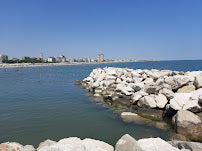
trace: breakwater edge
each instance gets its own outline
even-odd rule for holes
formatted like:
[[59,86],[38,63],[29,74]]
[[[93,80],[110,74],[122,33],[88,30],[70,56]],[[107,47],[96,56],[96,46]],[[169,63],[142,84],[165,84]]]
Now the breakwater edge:
[[158,70],[154,69],[148,70],[121,68],[108,67],[104,68],[100,68],[94,69],[88,77],[81,81],[76,81],[75,84],[80,85],[84,88],[88,90],[94,97],[99,97],[108,103],[119,103],[126,106],[130,108],[134,108],[133,112],[122,112],[120,116],[126,121],[132,121],[136,122],[142,121],[145,123],[151,123],[151,119],[152,120],[160,121],[165,119],[172,121],[173,127],[178,134],[182,135],[182,138],[197,141],[202,141],[202,121],[201,119],[202,115],[201,110],[202,112],[201,104],[202,106],[202,71],[183,72],[179,71],[163,70]]

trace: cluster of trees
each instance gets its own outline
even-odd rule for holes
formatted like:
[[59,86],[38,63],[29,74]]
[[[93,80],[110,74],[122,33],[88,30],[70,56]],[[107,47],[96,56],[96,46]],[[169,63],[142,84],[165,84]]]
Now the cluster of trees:
[[23,60],[15,59],[9,60],[5,60],[2,62],[7,63],[44,63],[44,61],[40,59],[34,58],[29,58],[31,59]]

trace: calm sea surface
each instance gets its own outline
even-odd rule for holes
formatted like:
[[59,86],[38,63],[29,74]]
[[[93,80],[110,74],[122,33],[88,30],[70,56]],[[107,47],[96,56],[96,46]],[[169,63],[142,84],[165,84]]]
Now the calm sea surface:
[[197,61],[160,61],[150,62],[128,63],[101,64],[97,65],[86,65],[43,67],[21,68],[16,71],[18,69],[10,69],[6,72],[2,69],[0,69],[0,143],[8,141],[15,141],[24,144],[34,144],[36,148],[40,142],[47,139],[57,140],[67,137],[76,136],[81,138],[85,138],[87,137],[102,140],[113,145],[124,134],[128,133],[138,139],[145,137],[161,137],[165,139],[169,138],[173,131],[171,130],[161,130],[155,127],[146,125],[140,125],[132,123],[126,123],[121,120],[118,113],[119,111],[125,109],[112,107],[101,101],[97,101],[91,96],[89,96],[86,90],[74,85],[74,80],[80,80],[88,76],[93,69],[99,67],[114,66],[112,67],[150,69],[152,68],[185,71],[202,70],[202,60]]

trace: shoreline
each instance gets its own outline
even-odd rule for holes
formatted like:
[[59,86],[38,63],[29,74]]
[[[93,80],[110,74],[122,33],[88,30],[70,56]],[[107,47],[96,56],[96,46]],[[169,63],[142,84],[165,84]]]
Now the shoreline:
[[92,63],[94,62],[89,63],[85,62],[81,62],[67,63],[68,62],[62,63],[20,63],[8,64],[6,63],[0,64],[0,69],[3,68],[16,68],[31,67],[36,67],[51,66],[58,66],[73,65],[87,65],[102,64],[118,63],[122,63],[137,62],[141,62],[152,61],[150,60],[147,60],[143,61],[124,61],[108,62],[102,62],[100,63],[96,62]]

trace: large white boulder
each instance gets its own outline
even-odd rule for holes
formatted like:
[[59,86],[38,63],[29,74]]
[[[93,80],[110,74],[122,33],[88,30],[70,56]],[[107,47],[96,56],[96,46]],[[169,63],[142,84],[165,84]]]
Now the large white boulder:
[[144,84],[147,85],[153,85],[154,84],[154,80],[151,78],[147,78],[144,80]]
[[115,83],[116,81],[112,79],[108,80],[103,81],[103,83],[105,87],[109,87],[110,85]]
[[193,94],[191,93],[175,93],[174,96],[174,98],[170,100],[170,107],[174,109],[175,110],[187,110],[196,111],[200,109],[201,109],[201,108],[198,103],[198,100],[194,99],[192,99]]
[[141,77],[141,75],[135,70],[131,72],[132,76],[135,77]]
[[159,108],[164,108],[168,102],[167,97],[166,99],[165,95],[161,94],[158,94],[155,99],[156,103],[156,106]]
[[81,138],[73,137],[69,137],[71,138],[66,138],[61,140],[57,143],[49,146],[45,146],[39,149],[38,151],[114,151],[114,147],[104,142],[97,140],[89,139],[87,138],[83,140],[79,139]]
[[169,99],[173,98],[174,96],[174,92],[172,90],[165,88],[164,88],[160,90],[159,93],[163,94]]
[[200,141],[202,141],[202,125],[200,117],[196,115],[189,111],[183,110],[179,110],[175,116],[174,115],[175,127],[176,131],[181,134],[184,135],[193,140]]
[[198,89],[194,91],[191,92],[191,99],[196,100],[198,100],[199,96],[202,95],[202,88]]
[[163,140],[160,138],[144,138],[146,139],[141,139],[137,141],[139,145],[140,145],[143,150],[144,151],[180,151],[179,149],[174,147],[167,142]]
[[191,123],[196,124],[201,123],[201,121],[200,117],[189,111],[183,110],[181,110],[177,112],[176,117],[176,122],[181,123],[186,123],[184,124]]
[[133,94],[132,99],[133,104],[134,103],[138,101],[138,99],[139,101],[142,96],[141,93],[137,92]]
[[187,83],[191,81],[189,77],[188,76],[180,75],[175,75],[174,77],[173,75],[174,81],[176,81],[179,87],[186,85]]
[[198,88],[202,88],[202,74],[197,76],[196,77],[195,82],[195,86]]
[[15,142],[8,142],[0,144],[0,151],[22,151],[24,147],[22,147],[24,146],[20,144]]
[[141,89],[145,87],[145,86],[144,82],[139,82],[141,83],[137,83],[133,85],[133,89],[136,91],[140,91]]
[[40,143],[37,149],[38,150],[43,147],[46,146],[50,146],[56,144],[56,142],[48,139],[49,140],[44,141]]
[[124,83],[121,83],[117,84],[116,90],[119,91],[125,90],[126,89],[126,85]]
[[138,102],[138,106],[143,107],[156,108],[157,107],[155,99],[155,96],[150,95],[148,96],[144,96],[144,98],[139,100]]
[[107,75],[111,75],[116,76],[117,75],[116,68],[110,67],[109,67],[105,69],[105,71]]
[[157,80],[156,81],[156,85],[162,85],[165,81],[166,80],[162,77]]
[[144,151],[134,138],[127,134],[126,134],[120,138],[116,144],[115,149],[115,151]]
[[185,104],[187,104],[191,97],[191,94],[189,93],[175,93],[174,96],[174,98],[170,100],[170,107],[174,109],[175,110],[182,110],[182,109],[186,110],[186,108],[184,108]]
[[177,93],[189,93],[195,90],[195,86],[193,85],[188,85],[186,86],[185,86],[181,88],[178,89]]
[[165,83],[169,84],[172,88],[173,89],[177,89],[179,87],[177,83],[174,79],[174,78],[170,76],[171,77],[167,77],[166,75],[165,79]]

